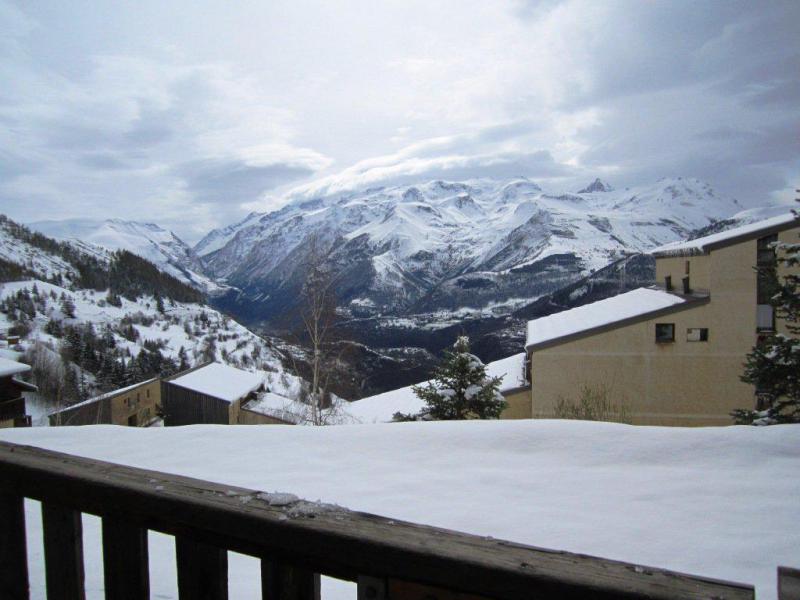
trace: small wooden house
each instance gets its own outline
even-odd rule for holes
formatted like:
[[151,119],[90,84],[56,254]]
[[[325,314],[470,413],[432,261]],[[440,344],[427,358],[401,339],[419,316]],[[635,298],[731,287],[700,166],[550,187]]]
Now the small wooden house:
[[50,426],[70,425],[113,424],[117,425],[146,427],[157,421],[157,414],[160,404],[160,379],[154,378],[98,396],[48,414]]
[[23,395],[23,391],[37,391],[36,387],[28,383],[19,380],[14,376],[30,371],[30,366],[5,358],[0,358],[0,428],[13,427],[25,427],[31,425],[31,417],[26,414],[25,399]]
[[174,426],[196,424],[238,424],[242,405],[257,398],[259,392],[264,389],[263,376],[216,362],[210,362],[162,380],[161,385],[161,395],[165,426]]

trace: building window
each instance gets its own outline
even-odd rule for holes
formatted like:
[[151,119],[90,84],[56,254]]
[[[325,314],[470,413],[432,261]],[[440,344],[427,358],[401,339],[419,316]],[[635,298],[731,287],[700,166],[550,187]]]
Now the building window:
[[685,274],[688,275],[690,274],[690,261],[686,260],[688,261],[685,261]]
[[658,343],[667,343],[674,342],[675,338],[675,327],[674,323],[657,323],[655,326],[655,341]]
[[146,397],[149,398],[150,396],[150,391],[148,388],[146,391]]
[[708,342],[708,328],[687,328],[687,342]]
[[668,276],[665,276],[665,289],[670,292],[673,288],[672,283],[672,279],[670,275],[666,275]]

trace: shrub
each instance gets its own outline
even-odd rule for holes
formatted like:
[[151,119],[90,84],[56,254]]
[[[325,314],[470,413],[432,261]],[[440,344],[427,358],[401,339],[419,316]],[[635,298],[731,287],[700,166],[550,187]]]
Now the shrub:
[[629,407],[625,401],[615,402],[610,399],[611,389],[607,384],[599,384],[595,385],[583,384],[581,388],[577,399],[558,397],[555,412],[556,418],[565,419],[627,423],[631,422]]

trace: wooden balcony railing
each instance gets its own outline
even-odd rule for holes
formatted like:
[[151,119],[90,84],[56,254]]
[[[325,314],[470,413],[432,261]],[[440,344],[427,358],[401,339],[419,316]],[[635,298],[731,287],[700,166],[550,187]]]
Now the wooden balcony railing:
[[560,600],[579,599],[752,600],[755,592],[751,586],[708,579],[594,557],[539,548],[404,522],[367,514],[164,473],[133,468],[0,441],[0,598],[6,600],[28,599],[28,587],[24,498],[41,500],[47,599],[84,599],[81,512],[101,516],[106,599],[142,600],[149,597],[147,529],[175,535],[179,597],[183,600],[217,600],[227,598],[227,549],[261,558],[261,597],[270,600],[307,600],[319,598],[319,574],[357,582],[359,600],[474,600],[478,598]]

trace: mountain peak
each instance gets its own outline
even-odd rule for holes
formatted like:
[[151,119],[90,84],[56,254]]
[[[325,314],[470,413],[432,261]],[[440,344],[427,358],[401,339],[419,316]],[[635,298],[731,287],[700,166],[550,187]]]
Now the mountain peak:
[[605,182],[603,182],[600,178],[596,178],[591,184],[584,188],[578,191],[579,194],[584,193],[607,192],[613,191],[613,187],[609,184]]

